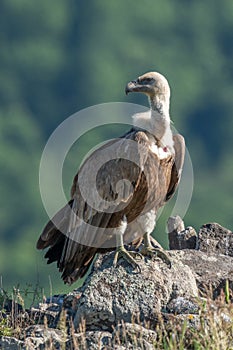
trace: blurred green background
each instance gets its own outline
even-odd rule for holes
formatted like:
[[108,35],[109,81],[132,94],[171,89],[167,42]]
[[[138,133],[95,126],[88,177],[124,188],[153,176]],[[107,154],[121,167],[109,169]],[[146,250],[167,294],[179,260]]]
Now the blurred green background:
[[[148,70],[157,70],[168,78],[172,90],[171,115],[176,127],[185,137],[192,160],[195,178],[192,202],[185,218],[186,224],[199,228],[203,223],[215,221],[229,228],[233,227],[232,206],[233,188],[232,184],[233,172],[232,152],[233,146],[233,2],[228,0],[217,1],[207,0],[126,0],[115,1],[103,0],[50,0],[1,0],[0,7],[0,164],[1,169],[0,194],[1,207],[0,214],[0,272],[4,289],[19,284],[33,284],[38,283],[51,293],[56,293],[73,289],[64,287],[55,266],[47,266],[42,253],[35,250],[36,240],[48,218],[41,201],[38,180],[39,161],[45,144],[52,131],[66,118],[80,109],[99,103],[121,101],[147,105],[146,98],[137,94],[126,97],[124,93],[125,84]],[[67,194],[81,155],[77,152],[67,163],[64,182]],[[87,147],[114,135],[106,130],[86,138],[81,147]],[[159,224],[159,241],[165,242],[165,218]]]

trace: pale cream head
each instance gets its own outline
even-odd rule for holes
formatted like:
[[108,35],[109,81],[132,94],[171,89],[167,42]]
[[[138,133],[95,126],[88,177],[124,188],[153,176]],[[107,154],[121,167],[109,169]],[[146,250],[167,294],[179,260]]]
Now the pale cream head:
[[127,84],[125,89],[126,95],[130,92],[138,92],[146,94],[150,99],[154,99],[156,95],[157,96],[159,97],[163,100],[168,99],[169,101],[170,95],[170,88],[167,80],[164,76],[157,72],[149,72],[140,76],[135,80],[132,81]]

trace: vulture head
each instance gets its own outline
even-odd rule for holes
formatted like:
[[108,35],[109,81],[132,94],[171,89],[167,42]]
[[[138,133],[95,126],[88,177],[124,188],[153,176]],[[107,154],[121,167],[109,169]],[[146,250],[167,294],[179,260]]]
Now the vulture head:
[[135,80],[129,82],[126,86],[125,90],[126,94],[130,93],[131,92],[138,92],[146,94],[151,102],[155,101],[169,101],[170,95],[170,90],[169,85],[165,77],[159,73],[157,72],[148,72],[139,77]]

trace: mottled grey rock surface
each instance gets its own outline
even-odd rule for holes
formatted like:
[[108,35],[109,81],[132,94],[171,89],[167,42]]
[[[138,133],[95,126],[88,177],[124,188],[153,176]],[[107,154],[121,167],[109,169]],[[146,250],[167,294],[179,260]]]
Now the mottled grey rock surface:
[[181,260],[183,264],[188,265],[192,271],[193,276],[194,276],[199,290],[206,295],[206,294],[215,298],[220,294],[221,290],[225,290],[226,281],[229,281],[229,287],[233,292],[233,257],[225,255],[213,253],[206,254],[205,252],[193,250],[182,250],[180,251],[176,251],[176,257]]
[[217,223],[209,223],[204,225],[200,228],[200,230],[198,236],[198,249],[209,254],[211,253],[222,254],[229,256],[233,256],[233,232],[223,227]]
[[170,300],[179,296],[188,297],[198,296],[198,290],[195,279],[189,267],[176,258],[175,253],[171,253],[171,259],[173,263],[171,268],[158,258],[146,259],[139,262],[142,271],[137,273],[125,262],[120,262],[117,268],[112,267],[114,253],[110,253],[99,257],[95,263],[92,273],[87,279],[82,289],[82,294],[77,304],[77,310],[74,322],[77,328],[84,318],[87,326],[86,327],[93,330],[95,329],[110,330],[122,320],[127,323],[132,322],[132,318],[137,323],[148,322],[155,325],[157,316]]

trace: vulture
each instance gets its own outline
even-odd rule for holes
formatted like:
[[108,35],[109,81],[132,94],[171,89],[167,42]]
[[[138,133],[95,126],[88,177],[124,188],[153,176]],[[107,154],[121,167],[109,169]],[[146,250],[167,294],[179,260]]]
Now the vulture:
[[176,190],[180,180],[184,160],[185,148],[184,138],[180,135],[172,133],[169,111],[170,101],[170,90],[168,82],[164,76],[156,72],[148,72],[127,84],[125,90],[126,94],[134,92],[147,95],[150,107],[147,112],[135,114],[133,118],[132,128],[123,136],[109,141],[97,149],[84,161],[74,179],[71,190],[71,199],[46,225],[37,242],[37,249],[48,249],[45,255],[48,264],[55,261],[65,283],[71,284],[85,275],[97,254],[115,250],[113,265],[116,266],[120,257],[124,259],[135,268],[139,268],[138,259],[144,256],[157,256],[170,266],[171,262],[168,256],[151,236],[156,224],[156,218],[158,211],[173,195]]

